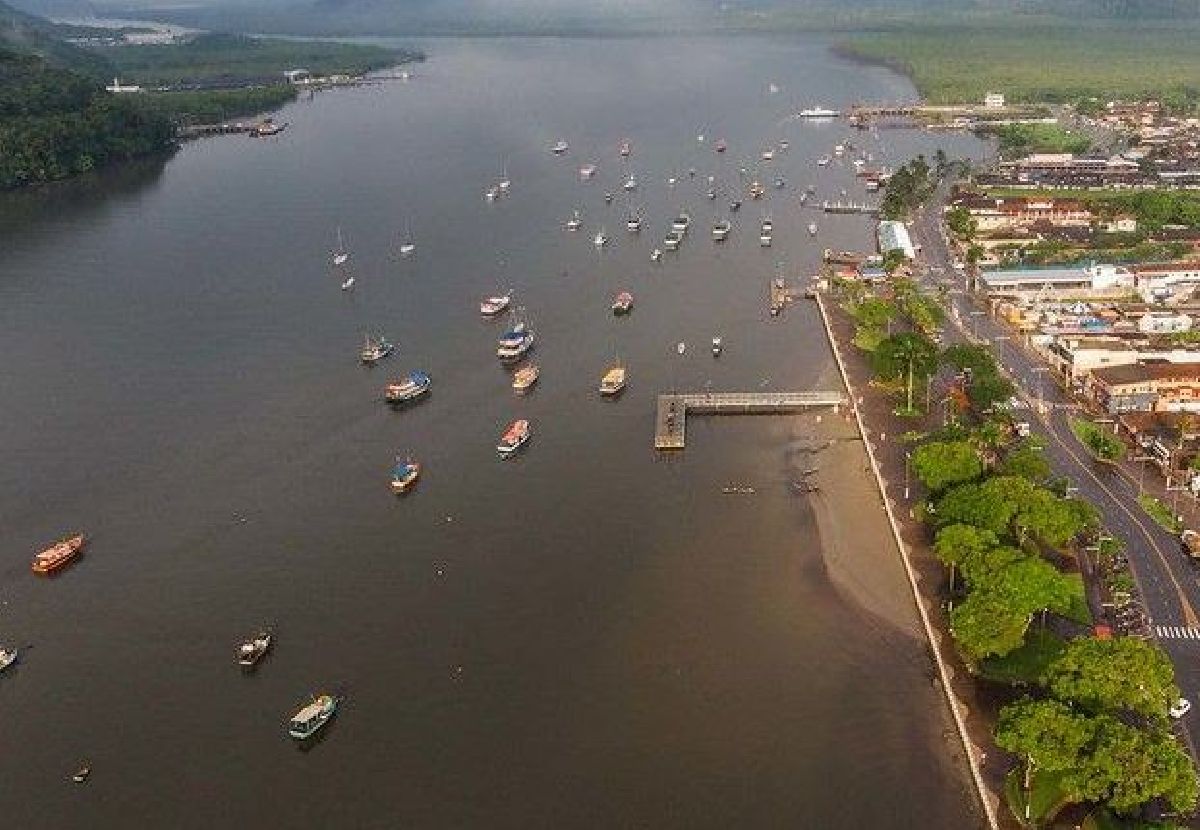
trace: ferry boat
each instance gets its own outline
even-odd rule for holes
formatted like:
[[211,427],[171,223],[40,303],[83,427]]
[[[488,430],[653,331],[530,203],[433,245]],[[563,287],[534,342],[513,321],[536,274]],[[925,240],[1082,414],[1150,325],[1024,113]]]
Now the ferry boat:
[[539,367],[535,364],[530,363],[514,372],[512,383],[512,387],[518,394],[522,394],[528,391],[537,381],[540,375]]
[[32,563],[32,571],[39,574],[47,574],[55,572],[66,566],[81,553],[86,545],[86,537],[80,533],[63,539],[36,555]]
[[665,235],[663,244],[665,249],[671,251],[678,250],[683,239],[683,235],[679,231],[671,230]]
[[636,232],[640,232],[642,220],[638,215],[632,215],[627,219],[626,226],[628,231],[636,233]]
[[712,230],[712,237],[714,241],[721,242],[726,240],[731,230],[731,223],[727,220],[720,220],[714,223]]
[[367,365],[373,365],[389,355],[394,351],[394,345],[382,336],[377,339],[367,335],[363,346],[360,353],[360,357],[362,362]]
[[489,317],[494,317],[506,311],[510,306],[512,297],[510,293],[485,298],[480,304],[480,312],[482,316]]
[[622,186],[625,191],[635,191],[638,185],[634,175],[630,174],[625,181]]
[[602,227],[596,234],[593,239],[594,246],[600,247],[604,246],[608,241],[608,237],[605,230]]
[[760,245],[764,247],[768,247],[772,245],[773,227],[773,221],[767,217],[762,220],[760,231]]
[[0,674],[15,664],[19,657],[19,649],[14,649],[10,650],[0,649]]
[[712,338],[711,347],[713,357],[718,357],[723,351],[722,337],[717,336],[717,337]]
[[629,292],[625,291],[618,294],[613,301],[611,308],[614,315],[623,315],[628,313],[632,309],[634,300],[633,295]]
[[727,149],[727,142],[723,139],[718,139],[714,146],[715,152],[720,153],[724,153]]
[[579,211],[575,210],[571,218],[567,221],[565,226],[567,230],[573,232],[578,230],[582,225],[582,220]]
[[619,155],[624,158],[630,157],[632,151],[631,142],[628,140],[623,140],[619,146]]
[[799,117],[804,118],[824,119],[840,117],[840,111],[821,107],[805,108],[798,113]]
[[390,486],[393,493],[399,495],[408,491],[416,483],[421,471],[421,466],[419,462],[412,461],[411,459],[402,460],[398,458],[393,468]]
[[530,426],[528,420],[521,419],[511,423],[502,436],[496,448],[498,453],[503,457],[509,457],[518,451],[528,440],[530,436]]
[[600,394],[607,397],[612,397],[617,395],[624,390],[626,383],[626,369],[618,363],[609,369],[602,378],[599,387]]
[[498,340],[497,357],[504,361],[515,361],[523,357],[532,349],[535,338],[534,332],[528,328],[527,323],[519,322]]
[[690,215],[685,212],[679,215],[672,223],[672,230],[678,232],[681,236],[686,234],[690,225]]
[[568,151],[569,147],[568,143],[564,140],[559,139],[551,148],[551,152],[556,155],[560,155],[564,154]]
[[432,382],[430,376],[422,371],[416,370],[411,372],[407,378],[389,383],[385,388],[385,400],[390,404],[402,404],[416,399],[430,392]]
[[292,718],[288,726],[288,735],[299,742],[312,738],[334,717],[342,701],[341,697],[325,694],[314,697],[313,701],[301,708]]
[[268,629],[263,629],[247,640],[239,644],[237,655],[238,664],[245,669],[253,668],[267,653],[271,648],[273,639],[272,632]]
[[581,180],[586,181],[591,180],[595,175],[597,168],[595,164],[588,163],[579,168],[579,175]]

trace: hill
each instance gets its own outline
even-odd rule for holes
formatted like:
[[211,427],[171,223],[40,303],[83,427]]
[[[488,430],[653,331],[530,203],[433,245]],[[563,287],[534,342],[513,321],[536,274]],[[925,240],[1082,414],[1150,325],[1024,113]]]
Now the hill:
[[14,54],[30,54],[39,56],[53,66],[73,70],[98,80],[104,78],[111,77],[112,66],[106,59],[99,55],[68,43],[61,38],[56,25],[45,19],[23,12],[0,0],[0,48]]

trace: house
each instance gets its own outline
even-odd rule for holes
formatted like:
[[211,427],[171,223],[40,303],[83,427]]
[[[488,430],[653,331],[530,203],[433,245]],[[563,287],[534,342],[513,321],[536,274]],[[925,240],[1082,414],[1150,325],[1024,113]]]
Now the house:
[[1132,266],[1137,290],[1146,302],[1164,302],[1174,297],[1191,295],[1200,285],[1200,260],[1187,260],[1178,262],[1156,263],[1147,263]]
[[1122,337],[1116,336],[1099,337],[1076,334],[1065,334],[1054,337],[1043,349],[1050,366],[1065,380],[1077,387],[1084,387],[1095,370],[1130,365],[1152,361],[1182,363],[1200,362],[1200,348],[1169,345],[1155,346],[1143,335]]
[[1155,464],[1165,477],[1179,472],[1182,478],[1192,478],[1194,474],[1188,467],[1200,447],[1200,418],[1189,413],[1171,412],[1138,412],[1121,413],[1117,419],[1120,429],[1127,434],[1139,451],[1139,455]]
[[990,271],[982,273],[979,278],[989,295],[995,297],[1039,296],[1045,298],[1076,298],[1086,296],[1121,295],[1134,286],[1134,274],[1124,267],[1107,264],[1094,264],[1087,266]]
[[1107,233],[1133,233],[1137,231],[1138,225],[1136,217],[1128,214],[1120,214],[1101,222],[1099,226],[1101,230]]
[[1097,403],[1107,411],[1114,414],[1133,411],[1154,412],[1200,412],[1200,362],[1183,363],[1153,362],[1098,369],[1091,373],[1089,392]]
[[1176,313],[1164,311],[1148,311],[1140,316],[1137,323],[1138,330],[1147,334],[1168,334],[1191,331],[1193,320],[1189,315],[1182,313]]
[[141,93],[144,89],[138,85],[121,84],[118,78],[114,77],[113,82],[105,87],[106,91],[114,94]]

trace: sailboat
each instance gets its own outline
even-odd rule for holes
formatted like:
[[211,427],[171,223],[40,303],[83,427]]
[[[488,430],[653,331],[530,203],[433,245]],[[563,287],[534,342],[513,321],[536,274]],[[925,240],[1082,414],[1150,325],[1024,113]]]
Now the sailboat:
[[344,244],[340,225],[337,229],[337,247],[332,256],[332,261],[335,266],[342,266],[348,262],[350,255]]
[[346,276],[341,283],[341,291],[349,291],[355,286],[355,277],[351,274],[347,272]]
[[511,180],[507,174],[507,169],[506,164],[502,164],[502,170],[501,177],[497,183],[498,190],[502,193],[507,193],[511,186]]

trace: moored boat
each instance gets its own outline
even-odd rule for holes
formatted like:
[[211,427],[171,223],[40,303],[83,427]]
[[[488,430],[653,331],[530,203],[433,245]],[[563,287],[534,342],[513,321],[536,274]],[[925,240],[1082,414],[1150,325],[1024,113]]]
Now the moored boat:
[[774,151],[771,149],[766,149],[761,154],[761,159],[764,161],[771,161],[774,157]]
[[534,333],[524,321],[517,323],[498,340],[497,357],[502,360],[509,361],[520,359],[532,349],[535,337]]
[[591,180],[594,176],[597,170],[596,165],[590,163],[581,166],[579,169],[579,175],[581,180],[586,181]]
[[673,251],[679,248],[683,238],[683,236],[680,232],[673,229],[666,234],[663,244],[665,249]]
[[608,369],[602,378],[599,387],[599,391],[601,395],[608,397],[616,396],[626,387],[626,369],[618,363]]
[[341,704],[343,698],[328,694],[324,694],[314,697],[313,701],[302,707],[291,719],[288,726],[288,735],[297,741],[303,741],[313,737],[333,718]]
[[511,303],[511,292],[505,294],[488,297],[481,301],[480,306],[480,314],[486,317],[493,317],[502,313],[508,309]]
[[641,217],[635,214],[631,214],[627,220],[626,225],[628,231],[636,233],[640,231],[642,223]]
[[718,336],[712,338],[711,347],[713,356],[716,357],[722,353],[723,347],[722,338]]
[[714,223],[712,230],[712,237],[714,241],[721,242],[727,239],[731,229],[731,223],[727,220],[719,220]]
[[773,229],[773,222],[769,217],[762,220],[760,231],[760,245],[764,247],[768,247],[772,245]]
[[550,149],[553,154],[560,155],[564,154],[568,151],[569,147],[568,143],[564,140],[559,139]]
[[660,262],[663,257],[663,250],[656,248],[651,253],[650,258],[652,262]]
[[626,314],[632,309],[634,300],[633,295],[629,292],[625,291],[618,294],[613,301],[611,308],[614,315],[622,315]]
[[86,545],[86,537],[80,533],[63,539],[37,554],[32,563],[32,569],[35,573],[46,574],[54,572],[66,566],[81,553]]
[[565,225],[566,229],[573,232],[578,230],[582,225],[582,220],[579,212],[577,209]]
[[496,448],[498,453],[503,457],[510,456],[519,450],[528,440],[531,434],[530,425],[527,420],[521,419],[511,423],[503,434]]
[[272,646],[273,634],[269,629],[263,629],[250,638],[239,644],[237,655],[237,659],[240,666],[245,669],[253,668],[265,656]]
[[406,492],[416,483],[421,471],[421,465],[410,458],[402,460],[398,457],[392,471],[390,487],[393,493],[398,495]]
[[0,649],[0,674],[15,664],[19,657],[19,649]]
[[432,385],[431,377],[424,371],[414,370],[404,379],[390,383],[385,388],[385,400],[390,404],[402,404],[418,398],[428,393]]
[[683,211],[672,223],[672,230],[678,232],[681,236],[686,234],[690,226],[690,215]]
[[512,387],[518,394],[522,394],[528,391],[537,381],[540,375],[540,368],[535,364],[530,363],[516,371],[513,376]]
[[619,155],[624,158],[630,157],[632,150],[631,142],[627,140],[623,140],[619,146]]
[[809,223],[807,227],[808,232],[811,236],[815,236],[818,231],[818,226],[814,223]]
[[360,353],[360,358],[363,363],[367,365],[373,365],[389,355],[394,351],[394,346],[384,337],[372,338],[368,333]]

